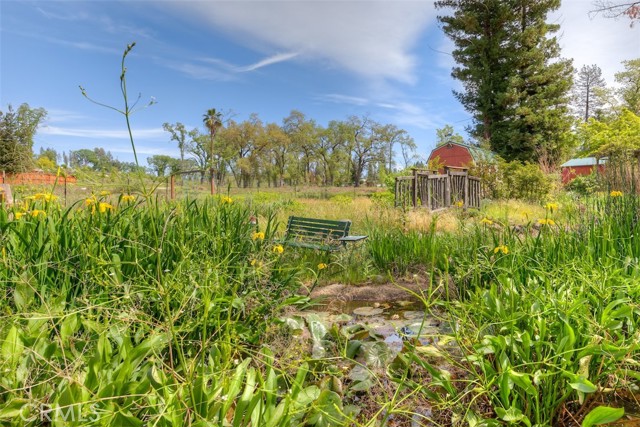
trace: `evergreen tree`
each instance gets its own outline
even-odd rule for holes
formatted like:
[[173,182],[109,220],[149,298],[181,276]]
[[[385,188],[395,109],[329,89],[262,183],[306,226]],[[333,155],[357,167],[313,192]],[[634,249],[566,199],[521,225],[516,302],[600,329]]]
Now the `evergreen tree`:
[[542,158],[555,164],[565,152],[567,135],[571,123],[567,114],[572,67],[569,61],[559,59],[559,44],[553,35],[559,26],[545,23],[547,14],[560,6],[560,0],[438,0],[435,7],[452,9],[453,15],[439,17],[444,31],[455,43],[454,58],[459,65],[452,70],[452,76],[463,83],[464,91],[454,93],[467,110],[473,114],[475,122],[470,131],[475,138],[488,140],[492,149],[507,160],[537,161]]
[[6,112],[0,111],[0,171],[5,171],[10,173],[17,172],[22,172],[33,167],[33,138],[40,123],[46,116],[46,110],[39,108],[31,109],[27,103],[21,105],[16,112],[9,104]]
[[640,115],[640,58],[624,61],[622,63],[625,67],[624,71],[615,74],[615,81],[620,84],[619,94],[622,99],[624,108],[626,108],[637,115]]
[[588,66],[583,66],[577,73],[574,88],[574,101],[579,117],[587,122],[590,117],[596,117],[605,103],[599,92],[605,89],[606,83],[602,76],[602,71],[596,64]]

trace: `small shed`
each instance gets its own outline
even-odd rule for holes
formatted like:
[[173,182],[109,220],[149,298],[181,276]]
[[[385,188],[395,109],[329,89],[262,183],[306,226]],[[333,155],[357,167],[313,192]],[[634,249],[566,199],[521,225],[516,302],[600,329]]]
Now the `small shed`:
[[454,168],[460,168],[465,169],[482,160],[493,160],[495,156],[491,151],[484,149],[480,147],[471,145],[450,142],[435,148],[431,153],[428,160],[431,161],[437,158],[445,167]]
[[578,176],[586,176],[591,174],[597,168],[598,173],[604,173],[604,164],[607,159],[605,158],[585,157],[587,158],[576,158],[568,161],[561,165],[561,175],[563,184],[567,184]]

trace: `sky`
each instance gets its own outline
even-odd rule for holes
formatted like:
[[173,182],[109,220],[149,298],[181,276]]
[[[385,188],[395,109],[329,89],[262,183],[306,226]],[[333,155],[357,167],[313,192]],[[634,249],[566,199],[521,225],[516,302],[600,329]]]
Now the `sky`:
[[[106,0],[41,1],[1,0],[0,5],[0,110],[25,103],[48,110],[48,116],[35,137],[34,150],[51,146],[59,152],[101,146],[123,161],[134,160],[123,115],[91,102],[81,95],[80,84],[94,101],[122,109],[123,103],[120,87],[121,56],[128,43],[137,42],[126,62],[128,92],[132,101],[140,96],[140,108],[153,99],[155,104],[138,110],[130,118],[141,164],[146,165],[145,158],[155,154],[180,155],[161,124],[182,122],[189,128],[202,128],[202,115],[212,107],[241,122],[255,112],[264,123],[280,123],[294,108],[322,125],[354,115],[366,115],[382,124],[393,124],[407,131],[417,143],[417,154],[425,159],[435,145],[437,129],[449,124],[467,139],[465,128],[471,124],[471,117],[451,93],[462,88],[451,76],[453,46],[439,27],[432,1],[308,0],[271,1],[167,0],[110,1]],[[640,25],[630,26],[627,19],[614,20],[588,14],[594,8],[592,0],[564,0],[561,8],[550,15],[549,22],[560,24],[559,40],[563,57],[572,58],[575,68],[597,63],[609,85],[614,85],[614,74],[622,69],[621,61],[640,57]]]

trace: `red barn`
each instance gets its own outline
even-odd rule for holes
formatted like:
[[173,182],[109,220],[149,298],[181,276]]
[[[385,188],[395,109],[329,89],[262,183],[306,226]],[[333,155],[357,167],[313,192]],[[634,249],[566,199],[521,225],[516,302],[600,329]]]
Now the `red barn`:
[[606,162],[606,158],[598,159],[594,157],[589,157],[585,158],[580,158],[572,159],[561,165],[562,184],[566,184],[572,181],[576,177],[589,175],[597,168],[598,173],[603,173],[604,169],[604,163]]
[[442,164],[446,167],[459,168],[467,168],[471,166],[475,163],[481,160],[491,160],[495,157],[493,153],[480,147],[469,145],[449,142],[434,149],[430,155],[428,161],[431,161],[437,158],[440,159],[438,163]]

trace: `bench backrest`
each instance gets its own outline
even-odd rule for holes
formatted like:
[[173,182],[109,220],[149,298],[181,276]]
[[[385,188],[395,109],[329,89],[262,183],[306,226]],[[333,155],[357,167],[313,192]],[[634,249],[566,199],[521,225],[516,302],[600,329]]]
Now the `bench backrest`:
[[297,240],[311,243],[326,244],[333,240],[347,236],[352,222],[347,220],[341,221],[299,217],[291,216],[288,221],[285,239],[288,241]]

